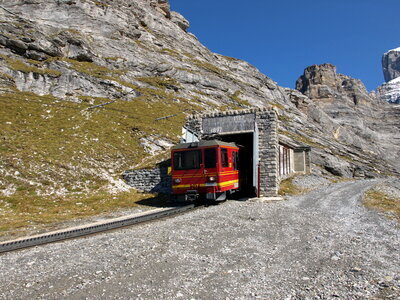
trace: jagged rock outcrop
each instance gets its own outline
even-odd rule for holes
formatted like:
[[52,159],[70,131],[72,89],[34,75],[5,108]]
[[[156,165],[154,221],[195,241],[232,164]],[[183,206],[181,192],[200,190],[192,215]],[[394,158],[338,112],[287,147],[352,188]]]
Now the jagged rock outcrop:
[[382,60],[382,65],[384,76],[386,82],[377,88],[377,94],[379,98],[390,103],[396,104],[400,104],[400,48],[396,48],[388,51],[383,55]]
[[[0,101],[4,103],[0,115],[2,142],[0,149],[0,191],[8,195],[24,190],[42,194],[55,193],[82,192],[113,183],[127,169],[150,165],[166,157],[169,145],[178,141],[186,116],[191,113],[272,105],[276,107],[280,117],[280,134],[289,136],[313,147],[313,160],[316,170],[344,176],[375,176],[380,173],[398,173],[399,152],[393,146],[392,121],[383,126],[386,107],[367,92],[360,81],[336,73],[335,67],[329,64],[307,68],[297,85],[299,91],[283,88],[247,62],[213,53],[201,44],[188,30],[189,22],[180,14],[170,11],[168,1],[142,0],[61,1],[55,0],[0,0]],[[155,157],[149,156],[148,149],[156,149]],[[386,127],[383,141],[380,129]],[[392,154],[391,159],[386,159],[387,150]]]
[[400,77],[400,47],[395,49],[390,50],[383,55],[382,60],[382,64],[384,76],[385,81],[388,82],[398,77]]
[[[330,64],[311,66],[305,69],[304,73],[297,81],[296,88],[311,100],[313,104],[320,108],[329,118],[324,117],[320,114],[315,120],[334,131],[333,137],[342,143],[353,146],[360,151],[357,158],[350,158],[344,151],[342,156],[347,157],[347,161],[351,163],[361,159],[362,163],[352,170],[368,165],[368,160],[372,161],[376,159],[374,154],[378,154],[388,162],[399,168],[400,164],[396,161],[400,153],[398,126],[399,121],[396,108],[377,98],[374,93],[368,93],[361,81],[341,74],[336,74],[336,68]],[[310,102],[306,99],[291,96],[291,98],[301,110],[306,111],[308,115],[315,113],[309,111]],[[341,166],[339,162],[331,163],[333,159],[328,159],[325,164],[329,169],[333,166]],[[348,173],[348,166],[338,167],[342,173]],[[353,152],[347,150],[347,154]]]
[[171,18],[172,22],[173,22],[179,26],[183,31],[187,32],[188,29],[190,25],[188,20],[185,19],[182,15],[177,12],[172,11],[171,14]]
[[171,14],[170,7],[168,0],[153,0],[150,2],[152,6],[158,9],[165,17],[170,18],[171,18]]
[[336,73],[336,67],[331,64],[323,64],[321,65],[314,65],[306,68],[303,75],[296,81],[296,89],[298,90],[311,99],[318,99],[325,102],[334,103],[343,102],[348,104],[352,104],[356,105],[361,104],[366,105],[370,104],[373,100],[360,80],[354,79],[344,75]]

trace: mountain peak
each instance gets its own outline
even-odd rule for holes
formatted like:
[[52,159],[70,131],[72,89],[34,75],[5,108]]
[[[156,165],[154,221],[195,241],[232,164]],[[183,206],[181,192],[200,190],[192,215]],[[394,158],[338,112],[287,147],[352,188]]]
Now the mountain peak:
[[400,76],[400,47],[390,50],[383,55],[382,60],[382,64],[385,81],[386,82],[388,82]]
[[385,81],[385,83],[379,87],[378,87],[377,91],[380,98],[390,103],[400,103],[400,47],[387,51],[383,56],[382,59],[382,65]]
[[391,52],[400,52],[400,47],[396,48],[395,48],[387,51],[385,54]]

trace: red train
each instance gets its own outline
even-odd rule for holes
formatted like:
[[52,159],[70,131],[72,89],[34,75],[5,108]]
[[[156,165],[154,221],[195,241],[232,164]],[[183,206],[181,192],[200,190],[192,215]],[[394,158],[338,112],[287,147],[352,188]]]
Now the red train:
[[209,200],[221,201],[226,199],[227,193],[231,193],[239,189],[239,172],[238,167],[239,161],[239,148],[233,143],[229,143],[216,140],[205,140],[200,142],[178,144],[172,148],[171,158],[172,164],[171,173],[172,171],[172,190],[173,194],[186,200],[194,201],[203,197]]

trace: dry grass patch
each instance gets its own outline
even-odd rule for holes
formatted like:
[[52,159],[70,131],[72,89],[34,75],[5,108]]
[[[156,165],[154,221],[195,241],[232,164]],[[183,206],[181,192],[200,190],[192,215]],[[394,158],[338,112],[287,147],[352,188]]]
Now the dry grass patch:
[[364,198],[363,204],[368,208],[377,210],[384,213],[390,218],[393,219],[393,218],[400,222],[400,198],[388,195],[386,193],[372,189],[365,193]]
[[233,100],[241,107],[248,107],[252,105],[246,100],[240,98],[241,91],[237,90],[234,94],[228,96]]
[[51,76],[55,77],[59,77],[63,74],[59,71],[53,69],[49,69],[44,67],[40,64],[38,65],[36,61],[30,60],[26,60],[31,64],[27,64],[21,60],[11,58],[4,55],[0,55],[0,60],[4,60],[12,70],[18,71],[26,73],[34,73]]
[[139,206],[137,202],[141,200],[152,198],[155,195],[140,193],[132,189],[131,191],[123,192],[112,194],[105,192],[99,192],[88,195],[83,195],[53,196],[39,196],[26,194],[24,198],[19,195],[4,197],[0,200],[0,239],[8,239],[26,235],[32,232],[49,231],[63,227],[62,223],[73,220],[78,220]]
[[281,181],[279,188],[278,194],[282,196],[289,195],[298,195],[303,193],[307,191],[307,189],[302,188],[294,184],[293,181],[294,177],[290,177]]
[[329,181],[333,183],[348,182],[356,181],[358,179],[351,177],[342,177],[336,176],[332,178],[328,178]]

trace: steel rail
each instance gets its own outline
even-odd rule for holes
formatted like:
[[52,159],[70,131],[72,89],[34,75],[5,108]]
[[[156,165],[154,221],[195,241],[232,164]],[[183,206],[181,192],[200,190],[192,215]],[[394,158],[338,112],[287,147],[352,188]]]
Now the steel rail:
[[192,204],[191,205],[169,208],[160,208],[149,211],[116,218],[110,220],[97,222],[85,225],[69,228],[51,232],[17,239],[3,242],[0,243],[0,253],[12,251],[24,248],[41,245],[45,244],[92,234],[119,228],[157,219],[163,218],[181,213],[192,209],[196,206]]

